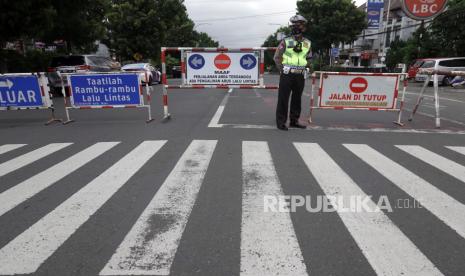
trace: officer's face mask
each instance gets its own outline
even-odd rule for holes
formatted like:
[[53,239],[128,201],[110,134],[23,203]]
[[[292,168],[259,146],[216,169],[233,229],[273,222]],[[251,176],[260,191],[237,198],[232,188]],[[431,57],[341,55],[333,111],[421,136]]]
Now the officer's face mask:
[[300,23],[294,23],[296,24],[292,25],[292,28],[291,29],[292,35],[301,35],[305,30],[305,24],[298,22]]

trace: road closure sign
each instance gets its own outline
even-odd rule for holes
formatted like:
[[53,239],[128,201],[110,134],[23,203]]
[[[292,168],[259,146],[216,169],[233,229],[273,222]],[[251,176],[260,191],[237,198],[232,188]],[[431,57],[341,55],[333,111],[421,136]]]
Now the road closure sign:
[[259,51],[239,52],[197,52],[193,51],[187,53],[185,64],[186,64],[186,79],[184,84],[189,85],[259,85],[259,64],[260,56]]
[[34,75],[6,75],[4,76],[0,76],[0,107],[6,108],[8,107],[29,108],[33,108],[44,107],[44,103],[46,104],[44,100],[38,77]]
[[73,75],[69,76],[69,80],[72,94],[71,101],[72,105],[77,107],[88,106],[137,106],[142,105],[142,99],[140,93],[139,79],[137,74],[98,74],[96,75]]
[[319,107],[328,108],[366,108],[389,109],[396,109],[395,105],[398,93],[398,75],[377,75],[373,76],[365,75],[349,75],[329,74],[325,73],[321,82],[319,102]]

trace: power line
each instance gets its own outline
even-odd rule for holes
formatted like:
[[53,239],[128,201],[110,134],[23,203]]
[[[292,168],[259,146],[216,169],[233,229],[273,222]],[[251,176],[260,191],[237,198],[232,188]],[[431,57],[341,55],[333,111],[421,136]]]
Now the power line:
[[295,13],[295,10],[291,11],[281,12],[279,12],[263,14],[259,14],[244,16],[235,17],[223,18],[217,18],[205,19],[195,20],[193,21],[199,23],[208,22],[225,21],[232,20],[236,20],[243,19],[260,17],[264,17],[276,15],[287,14],[291,13]]

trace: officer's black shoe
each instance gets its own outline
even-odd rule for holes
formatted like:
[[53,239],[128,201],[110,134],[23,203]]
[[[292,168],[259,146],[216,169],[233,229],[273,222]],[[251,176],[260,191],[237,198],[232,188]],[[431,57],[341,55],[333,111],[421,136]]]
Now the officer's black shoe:
[[277,127],[279,130],[288,131],[288,127],[286,125],[282,124],[283,125],[278,125]]
[[304,125],[297,123],[290,123],[290,127],[293,128],[305,129],[308,128]]

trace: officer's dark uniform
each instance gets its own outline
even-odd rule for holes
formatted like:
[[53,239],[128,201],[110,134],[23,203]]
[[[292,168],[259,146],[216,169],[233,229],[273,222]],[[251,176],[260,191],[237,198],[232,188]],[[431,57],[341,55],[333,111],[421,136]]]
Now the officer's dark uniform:
[[286,124],[288,113],[289,98],[292,92],[290,112],[290,127],[306,128],[298,123],[301,111],[301,98],[305,83],[304,75],[307,66],[311,58],[311,42],[307,39],[301,36],[297,38],[299,36],[293,36],[283,39],[275,53],[274,59],[277,66],[280,70],[280,77],[278,101],[276,113],[276,121],[278,129],[287,129]]

